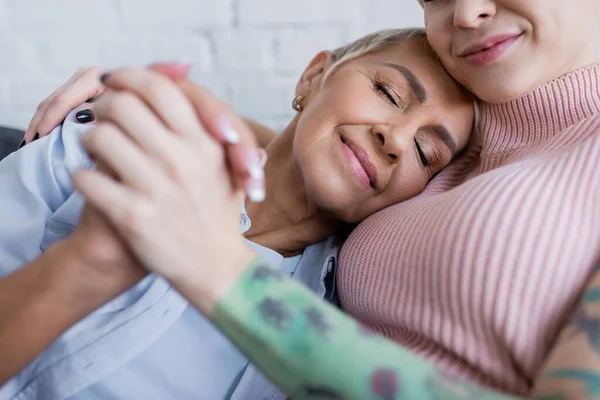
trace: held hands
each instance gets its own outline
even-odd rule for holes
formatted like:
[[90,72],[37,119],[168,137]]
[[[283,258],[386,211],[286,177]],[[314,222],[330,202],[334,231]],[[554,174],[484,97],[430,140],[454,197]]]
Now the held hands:
[[[23,139],[24,145],[38,138],[46,136],[64,120],[71,110],[86,102],[90,103],[96,100],[106,89],[100,79],[105,70],[99,67],[82,67],[75,72],[71,78],[38,105],[37,109],[28,127]],[[158,63],[150,66],[149,69],[156,71],[174,80],[186,78],[190,65],[176,63],[164,64]],[[93,110],[90,116],[83,123],[93,122]],[[93,105],[80,106],[80,110],[86,108],[93,109]]]
[[[95,104],[80,105],[85,102],[96,100],[104,93],[106,87],[100,78],[105,71],[101,68],[97,67],[79,68],[70,79],[41,103],[30,123],[21,146],[38,138],[46,136],[63,121],[72,109],[79,106],[77,118],[82,113],[81,123],[87,123],[95,121]],[[257,155],[249,145],[255,146],[254,141],[240,143],[240,137],[233,129],[226,124],[221,124],[213,119],[207,118],[208,123],[213,123],[206,131],[225,147],[228,161],[233,168],[238,187],[243,188],[251,199],[260,200],[261,194],[259,189],[263,186],[263,178],[260,173],[260,169],[254,167]],[[190,69],[190,65],[181,63],[156,63],[147,68],[183,85],[191,85],[185,80]],[[197,110],[201,119],[206,111],[202,110]],[[265,156],[263,152],[259,158]]]
[[[165,277],[185,295],[186,290],[205,293],[197,305],[205,313],[234,282],[254,255],[245,245],[239,233],[239,213],[243,195],[236,187],[241,179],[245,188],[259,200],[264,196],[264,178],[253,135],[242,121],[229,111],[227,107],[201,88],[187,81],[174,82],[153,71],[140,69],[123,69],[104,77],[103,83],[109,88],[94,106],[99,125],[81,139],[84,147],[103,167],[97,170],[80,171],[73,176],[76,187],[105,216],[145,267]],[[222,142],[216,141],[214,132],[228,132],[238,138],[236,146],[226,146],[230,162],[228,166]]]

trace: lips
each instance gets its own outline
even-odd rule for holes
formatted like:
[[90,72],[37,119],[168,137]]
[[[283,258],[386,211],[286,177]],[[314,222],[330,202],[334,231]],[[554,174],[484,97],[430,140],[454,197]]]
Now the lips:
[[[365,181],[371,188],[377,188],[377,170],[374,165],[370,161],[367,152],[361,147],[349,139],[345,137],[341,137],[343,145],[347,146],[352,154],[347,156],[352,156],[358,161],[359,165],[355,166],[351,164],[353,164],[353,160],[348,160],[353,167],[359,176],[364,175],[363,172],[366,173]],[[366,182],[367,178],[369,182]]]
[[473,64],[480,65],[493,61],[502,55],[515,41],[521,37],[522,33],[511,33],[509,34],[505,34],[494,36],[485,40],[470,46],[469,46],[460,53],[459,56],[465,58]]

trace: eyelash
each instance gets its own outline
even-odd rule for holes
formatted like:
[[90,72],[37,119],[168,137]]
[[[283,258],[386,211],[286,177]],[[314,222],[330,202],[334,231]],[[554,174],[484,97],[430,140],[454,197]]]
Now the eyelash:
[[391,91],[386,83],[383,82],[376,79],[373,79],[373,86],[376,91],[379,92],[382,96],[386,98],[386,100],[393,104],[394,106],[399,107],[399,105],[397,101],[394,97],[390,92]]
[[430,162],[425,155],[420,145],[416,139],[414,139],[415,146],[421,163],[425,168],[427,168],[431,167],[431,163]]
[[[389,102],[395,106],[400,107],[397,100],[392,95],[389,88],[387,84],[376,78],[371,78],[373,85],[374,90],[382,96]],[[416,139],[414,141],[418,156],[419,160],[423,167],[428,168],[432,166],[430,162],[425,155],[420,145]]]

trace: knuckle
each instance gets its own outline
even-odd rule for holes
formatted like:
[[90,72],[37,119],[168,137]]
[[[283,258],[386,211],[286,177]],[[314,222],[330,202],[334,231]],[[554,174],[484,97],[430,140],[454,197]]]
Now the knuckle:
[[101,149],[106,147],[110,143],[114,141],[116,136],[118,135],[118,131],[110,124],[105,123],[98,126],[89,133],[86,138],[86,142],[87,146],[93,149]]
[[154,209],[148,201],[139,199],[132,201],[129,206],[124,209],[122,219],[126,222],[124,225],[127,231],[127,233],[136,237],[140,237],[148,229],[146,229],[154,214]]
[[104,71],[104,69],[100,67],[96,66],[92,66],[87,69],[86,74],[89,75],[96,76],[100,76]]
[[200,171],[199,164],[198,160],[195,159],[186,154],[181,154],[174,163],[171,163],[169,168],[172,175],[177,182],[185,182],[198,176]]
[[65,104],[65,102],[62,96],[58,95],[52,97],[48,104],[48,109],[54,109],[63,107]]
[[55,96],[50,96],[42,101],[38,106],[36,111],[40,112],[41,111],[45,110],[47,108],[54,97]]
[[131,108],[137,107],[139,99],[133,94],[129,92],[120,92],[115,94],[112,99],[108,102],[106,110],[108,116],[114,118],[118,118],[124,110],[127,110]]
[[144,94],[149,97],[158,97],[165,94],[165,90],[171,85],[165,76],[154,74],[149,77],[144,89]]

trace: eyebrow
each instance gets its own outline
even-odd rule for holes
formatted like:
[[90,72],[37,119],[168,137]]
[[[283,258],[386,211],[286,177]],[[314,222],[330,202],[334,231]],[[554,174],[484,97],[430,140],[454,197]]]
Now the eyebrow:
[[437,124],[431,127],[432,131],[441,139],[448,148],[453,156],[453,158],[456,153],[456,147],[457,147],[456,143],[445,126]]
[[388,62],[384,62],[382,65],[389,67],[401,73],[408,82],[417,99],[420,103],[424,103],[428,99],[428,95],[427,91],[421,81],[407,68],[403,66],[393,63]]

